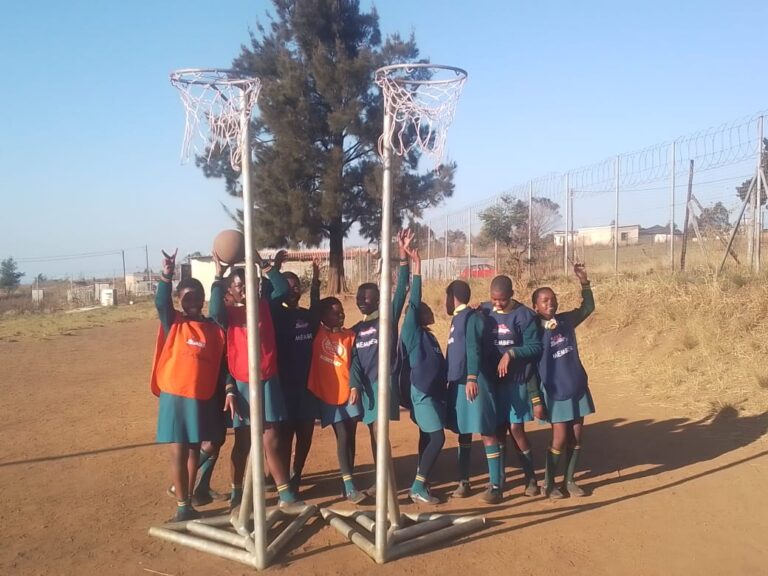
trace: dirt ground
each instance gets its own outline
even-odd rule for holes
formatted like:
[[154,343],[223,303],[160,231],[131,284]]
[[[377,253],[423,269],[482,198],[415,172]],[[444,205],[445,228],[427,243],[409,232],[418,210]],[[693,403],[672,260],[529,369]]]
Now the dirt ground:
[[[502,506],[483,506],[478,495],[486,481],[480,443],[474,453],[474,498],[437,506],[437,511],[484,512],[490,521],[489,527],[462,540],[380,567],[318,518],[306,527],[293,546],[269,571],[279,574],[441,574],[708,574],[767,574],[768,496],[764,486],[768,467],[768,414],[744,417],[727,405],[706,420],[691,420],[669,408],[653,407],[635,397],[632,382],[618,384],[593,371],[591,381],[598,412],[587,424],[581,483],[591,493],[588,498],[557,501],[523,498],[519,469],[508,470],[511,489]],[[253,572],[244,566],[149,538],[147,528],[171,516],[175,504],[164,494],[168,481],[167,450],[153,443],[157,403],[148,388],[149,361],[156,327],[155,321],[144,320],[89,329],[43,341],[0,342],[0,438],[0,523],[4,535],[0,556],[0,574],[47,575],[109,574],[232,575]],[[332,432],[318,429],[306,472],[306,500],[327,503],[339,498]],[[406,418],[392,426],[392,441],[399,486],[406,489],[415,470],[416,427]],[[436,472],[436,494],[445,497],[452,487],[456,439],[450,438]],[[358,437],[359,471],[363,487],[374,481],[369,446],[362,428]],[[548,429],[534,424],[530,431],[539,466],[547,443]],[[214,489],[228,490],[226,458],[214,474]],[[400,497],[405,510],[417,509],[405,501],[405,490]]]

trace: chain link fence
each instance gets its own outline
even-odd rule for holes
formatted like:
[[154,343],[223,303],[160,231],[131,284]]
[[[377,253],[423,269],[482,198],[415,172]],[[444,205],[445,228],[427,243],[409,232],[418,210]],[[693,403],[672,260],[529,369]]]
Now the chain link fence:
[[525,182],[476,204],[416,223],[419,245],[425,258],[424,274],[429,279],[482,278],[501,273],[538,279],[569,271],[574,262],[583,262],[593,271],[612,273],[645,273],[650,271],[717,270],[727,265],[756,272],[760,271],[768,164],[768,139],[764,139],[764,111],[747,118],[633,152],[620,154],[589,166],[554,173]]

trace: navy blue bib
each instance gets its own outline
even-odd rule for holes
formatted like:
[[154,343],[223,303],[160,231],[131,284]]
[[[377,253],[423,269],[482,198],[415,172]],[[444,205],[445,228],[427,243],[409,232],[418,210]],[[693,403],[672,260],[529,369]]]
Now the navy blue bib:
[[[492,304],[484,303],[481,310],[487,315],[487,327],[484,333],[484,344],[483,348],[485,372],[495,374],[502,355],[512,348],[521,346],[523,341],[523,332],[536,317],[534,312],[521,304],[517,305],[510,313],[504,313],[494,312]],[[513,359],[504,382],[515,383],[524,383],[527,361]]]
[[445,395],[446,387],[446,361],[436,338],[429,330],[419,329],[420,335],[416,358],[411,355],[411,384],[417,389],[427,395],[440,399]]
[[[365,375],[370,383],[374,382],[378,380],[378,371],[379,319],[365,321],[360,321],[351,328],[355,333],[355,344],[356,351]],[[393,335],[393,340],[396,341],[396,335]]]
[[467,307],[455,315],[452,319],[447,348],[446,352],[447,364],[447,380],[451,382],[460,381],[464,381],[467,375],[466,346],[466,329],[469,318],[476,312],[472,309]]
[[557,327],[552,330],[543,329],[542,339],[543,349],[541,358],[539,362],[539,374],[543,385],[549,397],[555,400],[567,400],[580,397],[588,387],[588,378],[579,357],[574,328],[567,320],[565,315],[556,315]]
[[310,311],[304,308],[290,308],[280,305],[272,308],[278,358],[278,366],[281,384],[287,386],[306,386],[312,354],[313,331]]

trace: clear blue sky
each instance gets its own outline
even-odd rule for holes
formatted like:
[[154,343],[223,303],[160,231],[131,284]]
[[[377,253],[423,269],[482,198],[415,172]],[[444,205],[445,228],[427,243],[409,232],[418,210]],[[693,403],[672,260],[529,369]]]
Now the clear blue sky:
[[[227,67],[270,4],[264,0],[130,2],[33,0],[6,5],[0,24],[0,56],[4,85],[0,97],[0,257],[15,256],[27,274],[110,274],[121,269],[119,256],[54,263],[25,263],[22,259],[126,248],[129,271],[143,266],[143,244],[149,244],[151,261],[157,263],[160,247],[207,251],[213,234],[230,224],[220,205],[229,201],[219,181],[207,181],[197,167],[178,163],[184,113],[167,75],[175,67]],[[459,165],[456,193],[448,208],[464,205],[546,172],[583,165],[725,121],[768,107],[765,37],[768,1],[717,2],[493,1],[388,0],[377,5],[383,33],[415,31],[422,54],[437,62],[462,66],[471,73],[449,139],[449,154]]]

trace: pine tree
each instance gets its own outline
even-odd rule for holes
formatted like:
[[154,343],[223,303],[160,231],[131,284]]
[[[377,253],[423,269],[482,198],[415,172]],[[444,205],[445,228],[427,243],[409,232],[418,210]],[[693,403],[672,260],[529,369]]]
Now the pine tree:
[[[414,35],[405,40],[396,34],[382,42],[377,11],[361,12],[357,0],[273,0],[274,14],[268,26],[259,25],[232,67],[262,79],[258,118],[254,120],[254,192],[257,208],[255,237],[259,245],[275,246],[305,244],[312,247],[327,239],[330,246],[328,289],[332,294],[344,290],[344,240],[354,224],[358,224],[362,236],[377,241],[380,232],[381,168],[378,156],[378,140],[382,127],[382,96],[373,81],[374,71],[381,65],[420,61]],[[419,152],[414,152],[393,162],[394,225],[400,225],[405,217],[418,218],[428,206],[434,206],[453,193],[454,163],[425,174],[418,172]],[[243,196],[238,177],[222,154],[209,164],[199,161],[207,176],[224,178],[227,192],[236,197]],[[242,221],[241,211],[233,216]]]

